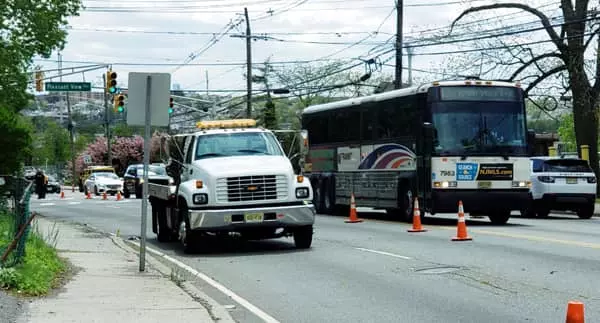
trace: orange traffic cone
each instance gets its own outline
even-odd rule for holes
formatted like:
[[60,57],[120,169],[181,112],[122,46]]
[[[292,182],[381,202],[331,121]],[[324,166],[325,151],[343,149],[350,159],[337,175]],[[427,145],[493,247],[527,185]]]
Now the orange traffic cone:
[[457,236],[453,237],[451,241],[467,241],[472,240],[472,238],[468,236],[464,214],[464,210],[462,201],[459,201],[458,219],[457,228]]
[[355,200],[354,193],[351,193],[350,208],[350,210],[349,219],[344,222],[349,223],[356,223],[363,222],[363,220],[358,218],[357,216]]
[[418,198],[415,198],[414,204],[413,215],[413,224],[412,229],[406,230],[409,232],[426,232],[427,230],[423,228],[421,222],[421,218],[418,200]]
[[105,191],[102,196],[102,199],[105,200],[107,199],[107,195]]
[[118,193],[117,191],[116,200],[119,201],[121,200],[121,195],[120,190]]
[[64,191],[61,191],[60,196],[61,199],[64,199],[65,197]]
[[584,314],[584,304],[580,302],[576,301],[569,301],[568,303],[566,319],[566,323],[584,323],[585,319]]
[[92,197],[91,198],[91,194],[89,191],[86,195],[86,199],[91,199]]

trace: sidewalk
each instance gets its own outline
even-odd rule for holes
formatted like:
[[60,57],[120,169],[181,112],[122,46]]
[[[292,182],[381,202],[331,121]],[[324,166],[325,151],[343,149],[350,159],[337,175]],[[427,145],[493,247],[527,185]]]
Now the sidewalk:
[[[28,306],[28,311],[20,317],[19,322],[43,323],[92,322],[126,323],[139,322],[149,323],[156,322],[196,322],[203,323],[214,322],[209,313],[201,304],[195,301],[167,277],[163,276],[147,264],[145,273],[139,273],[138,264],[138,256],[133,251],[125,250],[115,244],[109,237],[87,230],[83,227],[57,222],[56,227],[59,231],[57,247],[61,256],[66,258],[77,268],[74,277],[54,295],[32,301]],[[40,217],[36,221],[40,231],[45,235],[50,232],[53,224],[50,220]]]

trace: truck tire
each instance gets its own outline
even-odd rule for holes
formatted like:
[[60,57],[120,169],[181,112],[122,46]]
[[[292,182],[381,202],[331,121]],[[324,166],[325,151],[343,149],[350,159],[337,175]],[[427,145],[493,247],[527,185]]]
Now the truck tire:
[[493,225],[502,225],[507,223],[511,215],[511,211],[509,210],[503,210],[499,211],[492,211],[488,216]]
[[310,226],[306,226],[295,229],[293,235],[295,246],[298,249],[308,249],[311,247],[313,234],[313,227],[312,225]]
[[583,207],[578,210],[577,209],[577,214],[580,219],[589,219],[593,217],[595,205],[593,202],[592,204],[583,206]]

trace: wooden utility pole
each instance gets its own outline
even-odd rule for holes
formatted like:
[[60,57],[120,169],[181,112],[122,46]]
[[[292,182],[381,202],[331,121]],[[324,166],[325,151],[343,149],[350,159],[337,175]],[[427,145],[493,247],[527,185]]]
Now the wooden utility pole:
[[247,103],[246,114],[247,118],[252,118],[252,66],[251,43],[251,31],[249,17],[247,8],[244,8],[244,14],[246,22],[246,48],[247,70]]
[[402,86],[402,62],[403,32],[403,0],[396,0],[397,22],[396,44],[395,71],[395,89],[400,89]]

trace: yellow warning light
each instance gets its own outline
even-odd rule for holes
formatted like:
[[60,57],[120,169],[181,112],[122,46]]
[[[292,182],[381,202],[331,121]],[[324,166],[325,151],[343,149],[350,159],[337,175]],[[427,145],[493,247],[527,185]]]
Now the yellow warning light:
[[250,119],[233,119],[231,120],[219,120],[203,121],[197,122],[196,127],[200,129],[215,129],[219,128],[223,129],[232,128],[236,128],[255,127],[257,123],[256,120]]
[[440,84],[440,82],[439,81],[435,81],[431,84],[433,84],[433,86],[439,86]]

